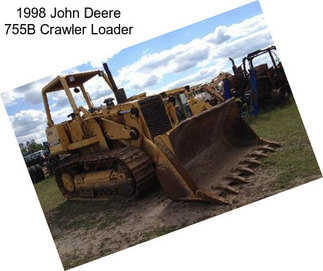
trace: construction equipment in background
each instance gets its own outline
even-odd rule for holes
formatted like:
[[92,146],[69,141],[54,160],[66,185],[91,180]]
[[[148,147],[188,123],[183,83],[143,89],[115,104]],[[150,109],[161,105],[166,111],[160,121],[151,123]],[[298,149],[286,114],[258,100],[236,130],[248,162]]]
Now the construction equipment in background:
[[[282,65],[277,56],[275,46],[271,46],[264,49],[254,51],[243,58],[242,63],[238,68],[233,59],[229,58],[232,63],[232,68],[234,75],[225,79],[224,82],[224,95],[226,98],[235,97],[239,99],[239,107],[252,111],[257,116],[259,109],[272,104],[283,104],[287,100],[289,95],[291,95],[291,91]],[[272,66],[269,68],[267,63],[254,66],[255,59],[262,59],[259,57],[268,55]]]
[[[105,72],[98,70],[56,77],[41,90],[47,118],[46,134],[51,154],[59,158],[54,166],[55,176],[58,186],[65,197],[72,199],[105,198],[117,195],[134,197],[142,194],[155,184],[157,178],[167,197],[174,200],[202,201],[225,204],[230,203],[226,195],[238,193],[237,186],[248,182],[247,176],[254,173],[252,166],[261,164],[257,157],[267,156],[267,152],[273,151],[277,144],[259,138],[240,116],[235,99],[230,99],[198,114],[189,117],[173,126],[160,94],[128,100],[123,89],[118,89],[106,64],[104,66]],[[95,108],[83,84],[95,76],[101,76],[114,92],[117,100],[116,105],[111,97],[104,100],[105,105]],[[46,94],[64,90],[70,104],[72,112],[68,116],[70,120],[55,124],[50,113],[50,104]],[[77,106],[71,90],[72,88],[77,95],[82,95],[87,107]],[[183,115],[186,108],[181,108]]]
[[45,179],[45,175],[43,170],[42,167],[45,161],[44,151],[42,150],[40,150],[36,152],[23,155],[29,174],[33,183],[36,183],[41,181]]
[[206,84],[202,85],[199,85],[192,88],[188,85],[186,86],[170,90],[160,93],[166,107],[167,113],[169,114],[173,127],[177,125],[182,121],[195,115],[199,114],[204,111],[210,109],[215,105],[219,103],[224,101],[224,98],[214,89],[210,86]]
[[45,179],[45,175],[43,170],[41,166],[38,164],[28,167],[28,172],[30,176],[33,183],[36,183],[41,181]]
[[48,142],[43,142],[44,153],[45,157],[44,165],[46,168],[47,174],[51,176],[55,175],[54,174],[54,171],[53,166],[59,159],[59,157],[57,156],[53,156],[51,155],[49,146]]

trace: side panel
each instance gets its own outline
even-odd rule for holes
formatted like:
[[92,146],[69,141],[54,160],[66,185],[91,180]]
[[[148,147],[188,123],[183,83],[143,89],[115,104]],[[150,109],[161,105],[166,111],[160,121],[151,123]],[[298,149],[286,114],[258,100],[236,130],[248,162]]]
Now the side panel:
[[46,134],[49,147],[51,154],[54,155],[61,154],[67,152],[68,148],[68,145],[71,143],[64,128],[65,123],[60,123],[62,124],[55,125],[50,127],[46,129]]

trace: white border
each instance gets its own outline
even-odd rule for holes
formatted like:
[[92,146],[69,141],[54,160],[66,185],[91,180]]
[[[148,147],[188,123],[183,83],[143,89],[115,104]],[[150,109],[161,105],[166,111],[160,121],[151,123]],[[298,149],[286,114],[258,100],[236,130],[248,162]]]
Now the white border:
[[[133,270],[204,270],[208,269],[229,270],[322,270],[323,264],[321,258],[323,235],[323,221],[321,216],[323,199],[321,195],[323,184],[321,180],[291,190],[186,228],[79,267],[74,270],[122,270],[126,269]],[[27,179],[29,177],[2,102],[0,104],[1,136],[0,140],[1,190],[1,237],[2,259],[0,265],[3,270],[18,270],[22,269],[43,270],[63,270],[60,261],[34,190]],[[314,150],[321,168],[323,163],[321,118],[322,114],[322,88],[320,84],[322,56],[321,25],[321,6],[319,1],[284,1],[262,0],[261,4],[273,37],[276,44]],[[62,39],[36,37],[31,40],[24,38],[10,38],[3,36],[3,23],[9,20],[15,20],[15,9],[21,4],[16,0],[1,4],[0,14],[1,26],[1,49],[0,53],[1,91],[7,90],[60,71],[86,61],[106,51],[106,40],[84,38],[82,43],[75,44],[75,39],[67,37],[62,48]],[[109,48],[123,48],[234,8],[251,1],[234,0],[220,1],[147,1],[115,1],[114,3],[103,1],[92,1],[92,5],[121,9],[126,14],[122,22],[136,25],[136,32],[132,37],[109,40]],[[46,5],[41,1],[23,1],[35,5]],[[70,0],[69,6],[80,5],[80,1]],[[55,5],[67,3],[55,0]]]

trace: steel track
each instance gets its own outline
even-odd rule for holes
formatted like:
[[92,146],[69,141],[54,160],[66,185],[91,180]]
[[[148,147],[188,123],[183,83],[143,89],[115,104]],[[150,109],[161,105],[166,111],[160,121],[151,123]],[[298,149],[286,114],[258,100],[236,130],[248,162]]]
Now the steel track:
[[80,171],[85,171],[85,168],[92,171],[98,168],[103,169],[107,169],[114,168],[116,171],[119,164],[123,170],[125,170],[131,177],[135,186],[135,191],[132,196],[136,197],[141,195],[154,185],[156,179],[155,176],[155,169],[151,159],[148,155],[144,153],[141,149],[133,147],[124,147],[116,150],[110,150],[95,154],[81,155],[72,155],[60,161],[55,170],[55,177],[59,188],[64,196],[69,199],[102,199],[116,193],[116,191],[111,191],[104,189],[92,189],[92,191],[82,191],[82,190],[70,192],[65,189],[61,179],[62,172],[69,172],[73,171],[77,173],[81,173]]

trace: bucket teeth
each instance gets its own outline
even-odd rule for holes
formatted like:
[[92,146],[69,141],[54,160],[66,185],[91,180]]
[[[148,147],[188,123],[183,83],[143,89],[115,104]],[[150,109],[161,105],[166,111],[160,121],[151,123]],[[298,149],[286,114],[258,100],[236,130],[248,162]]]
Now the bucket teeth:
[[251,153],[247,156],[252,157],[268,157],[268,155],[260,151],[255,151]]
[[239,163],[242,164],[257,165],[263,165],[263,164],[262,162],[255,159],[249,158],[243,160]]
[[238,171],[249,174],[254,174],[255,172],[251,169],[247,167],[236,167],[238,168],[234,169],[234,171]]
[[197,196],[202,199],[211,202],[223,204],[229,204],[228,200],[223,197],[209,193],[205,191],[201,190],[197,190],[196,193]]
[[239,192],[238,190],[233,187],[229,185],[218,185],[216,186],[212,186],[212,189],[220,189],[225,190],[234,194],[238,194]]
[[270,146],[271,147],[277,148],[282,146],[282,145],[276,142],[272,141],[265,140],[262,142],[264,142]]
[[256,149],[259,150],[271,152],[276,152],[276,150],[268,145],[264,145],[266,146],[261,146]]
[[238,182],[245,183],[245,184],[250,183],[246,180],[247,179],[243,177],[238,175],[235,175],[231,174],[233,175],[229,175],[224,179],[226,179]]
[[228,200],[223,197],[214,195],[213,196],[214,201],[220,203],[225,204],[229,204]]

